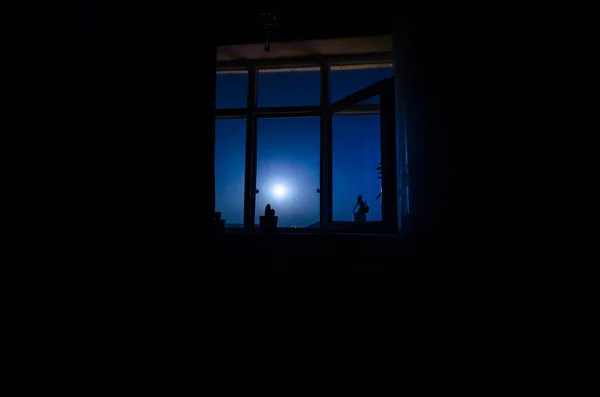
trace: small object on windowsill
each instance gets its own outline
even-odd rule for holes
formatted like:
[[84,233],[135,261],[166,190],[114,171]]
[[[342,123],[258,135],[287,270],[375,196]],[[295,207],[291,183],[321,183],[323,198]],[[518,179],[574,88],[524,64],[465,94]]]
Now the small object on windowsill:
[[275,216],[275,210],[271,208],[271,204],[267,204],[265,208],[265,216],[259,216],[260,228],[263,233],[274,233],[277,227],[278,220],[278,216]]
[[358,195],[357,199],[357,203],[353,209],[354,222],[366,222],[366,215],[369,211],[369,207],[367,203],[367,201],[362,199],[362,195]]
[[221,219],[222,216],[221,212],[216,211],[214,216],[213,223],[214,230],[215,234],[219,234],[223,232],[225,225],[226,220],[225,219]]

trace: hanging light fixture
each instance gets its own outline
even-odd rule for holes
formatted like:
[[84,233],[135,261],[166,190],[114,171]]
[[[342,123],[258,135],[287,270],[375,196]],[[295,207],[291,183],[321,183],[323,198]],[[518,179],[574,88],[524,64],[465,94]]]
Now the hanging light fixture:
[[269,53],[270,49],[270,34],[273,29],[276,28],[277,23],[277,19],[274,14],[269,12],[265,12],[260,15],[265,35],[265,39],[264,50]]

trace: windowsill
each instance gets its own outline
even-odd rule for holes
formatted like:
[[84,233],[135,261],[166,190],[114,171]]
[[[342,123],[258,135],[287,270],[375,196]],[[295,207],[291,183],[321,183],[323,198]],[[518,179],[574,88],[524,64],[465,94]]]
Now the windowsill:
[[[376,236],[380,235],[389,236],[398,236],[399,234],[395,226],[381,221],[370,221],[357,223],[353,221],[335,221],[327,224],[323,227],[319,226],[315,227],[277,227],[275,234],[296,235],[300,234],[305,235],[369,235]],[[244,235],[262,235],[263,233],[258,224],[253,228],[246,228],[241,226],[235,227],[225,227],[223,234]]]
[[225,228],[222,234],[224,235],[239,236],[249,235],[247,236],[260,236],[264,235],[268,236],[291,235],[329,236],[334,235],[340,236],[351,235],[358,235],[362,236],[395,238],[401,235],[397,233],[388,233],[365,230],[329,230],[315,229],[293,228],[278,228],[276,232],[271,234],[264,234],[264,232],[259,229],[231,228]]

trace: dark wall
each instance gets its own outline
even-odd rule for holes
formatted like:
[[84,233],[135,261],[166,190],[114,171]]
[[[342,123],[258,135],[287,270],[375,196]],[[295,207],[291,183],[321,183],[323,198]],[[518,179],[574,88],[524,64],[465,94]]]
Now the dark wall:
[[161,226],[172,225],[168,229],[180,231],[207,218],[212,210],[210,189],[214,94],[214,42],[200,39],[205,32],[180,10],[123,7],[116,10],[93,2],[83,2],[81,6],[31,5],[21,7],[21,19],[15,22],[9,77],[9,99],[10,133],[5,134],[5,174],[8,179],[14,211],[10,211],[9,219],[17,220],[23,217],[60,228],[64,232],[83,237],[82,233],[94,233],[98,223],[111,218],[155,228],[157,233],[172,233]]
[[410,213],[405,226],[416,233],[421,232],[447,237],[467,237],[479,226],[480,152],[479,143],[483,136],[491,134],[494,126],[483,120],[484,98],[492,95],[494,84],[490,84],[490,55],[493,51],[492,42],[485,38],[493,22],[490,15],[467,4],[432,4],[426,7],[409,7],[408,14],[395,20],[394,29],[394,44],[399,142],[400,153],[404,148],[401,138],[406,134],[408,181],[410,188]]
[[[2,260],[11,347],[11,375],[26,395],[161,395],[205,391],[209,384],[221,389],[285,391],[343,390],[378,396],[400,392],[435,395],[462,394],[472,378],[468,344],[476,327],[469,326],[473,298],[468,271],[477,227],[476,119],[478,87],[482,78],[469,12],[451,7],[431,8],[398,14],[396,29],[408,38],[412,144],[411,174],[414,178],[417,221],[415,231],[402,240],[350,237],[257,239],[253,238],[203,239],[213,208],[213,121],[216,41],[252,37],[238,11],[210,13],[200,6],[109,6],[91,1],[75,6],[60,2],[19,4],[9,49],[8,126],[2,133],[3,191],[9,200],[2,212]],[[329,14],[308,12],[301,3],[287,7],[289,37],[321,37],[330,35],[379,33],[379,27],[391,27],[389,15],[379,24],[375,12],[340,12],[334,24],[324,28]]]
[[[12,372],[25,394],[87,395],[91,384],[109,393],[117,383],[132,385],[143,372],[130,370],[144,362],[150,377],[158,364],[151,357],[161,357],[162,362],[177,360],[168,352],[192,330],[181,322],[196,291],[184,286],[189,279],[190,246],[197,243],[214,211],[213,132],[216,47],[211,25],[197,24],[198,8],[123,4],[113,7],[99,1],[80,2],[24,2],[16,3],[7,58],[9,69],[6,73],[8,105],[2,136],[2,191],[5,198],[1,221],[1,251],[11,346]],[[156,342],[165,332],[167,323],[178,330],[179,339],[170,343]],[[194,343],[186,343],[187,350],[194,351]]]

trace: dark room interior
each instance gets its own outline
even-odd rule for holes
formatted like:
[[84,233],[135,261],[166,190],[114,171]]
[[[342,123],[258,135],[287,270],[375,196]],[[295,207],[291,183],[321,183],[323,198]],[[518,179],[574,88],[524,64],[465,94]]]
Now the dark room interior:
[[[16,1],[7,48],[6,123],[1,139],[4,203],[0,231],[6,350],[11,396],[164,396],[259,394],[279,395],[446,396],[474,394],[478,359],[478,300],[475,271],[480,249],[480,138],[487,130],[481,99],[492,78],[487,70],[491,52],[482,39],[494,15],[476,2],[391,3],[379,1],[362,3],[273,0],[254,2],[181,3],[123,2]],[[338,227],[324,208],[331,198],[330,126],[321,118],[320,181],[315,231],[281,230],[269,234],[252,227],[263,202],[249,192],[258,188],[250,170],[239,203],[243,229],[216,231],[214,217],[220,209],[215,185],[215,121],[229,114],[216,108],[217,70],[252,64],[244,54],[217,59],[219,49],[258,47],[257,57],[274,57],[286,43],[331,40],[335,49],[344,39],[361,38],[379,54],[375,37],[385,37],[392,78],[381,92],[394,100],[380,103],[381,113],[394,119],[389,142],[382,133],[381,154],[385,157],[387,193],[408,185],[410,209],[391,195],[382,195],[381,227]],[[278,18],[269,33],[270,51],[260,51],[266,39],[263,13]],[[318,116],[331,113],[330,100],[314,105]],[[306,57],[323,63],[325,58],[312,48]]]

